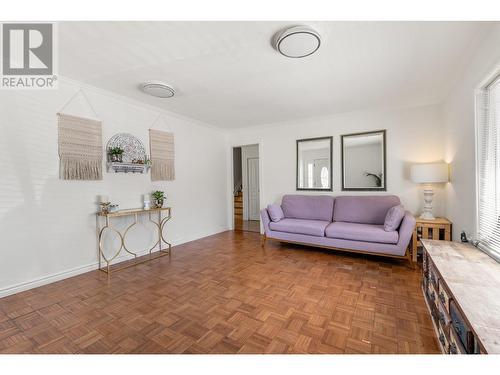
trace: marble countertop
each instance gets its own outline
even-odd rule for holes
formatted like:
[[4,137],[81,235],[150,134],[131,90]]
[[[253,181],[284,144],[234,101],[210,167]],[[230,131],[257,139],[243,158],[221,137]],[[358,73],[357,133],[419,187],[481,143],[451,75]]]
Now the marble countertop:
[[486,351],[491,354],[500,354],[500,264],[486,254],[469,244],[448,241],[422,240],[423,245],[452,294],[455,298],[455,302],[459,305],[470,325]]

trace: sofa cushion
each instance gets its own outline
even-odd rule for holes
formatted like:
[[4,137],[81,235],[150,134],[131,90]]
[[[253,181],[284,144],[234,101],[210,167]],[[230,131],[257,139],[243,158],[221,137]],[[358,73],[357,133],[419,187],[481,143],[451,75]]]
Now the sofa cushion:
[[329,221],[311,220],[297,219],[285,218],[277,222],[270,222],[269,226],[271,230],[276,231],[291,233],[302,234],[314,236],[319,236],[324,237],[325,233],[325,229],[330,223]]
[[270,217],[273,222],[277,222],[283,219],[284,218],[284,214],[282,209],[280,205],[276,204],[272,204],[268,205],[267,209]]
[[405,211],[403,206],[402,205],[398,205],[389,209],[386,216],[384,224],[384,230],[387,231],[394,231],[398,229],[405,214]]
[[281,206],[283,210],[285,218],[302,219],[332,221],[334,202],[334,198],[331,196],[315,195],[283,195]]
[[399,235],[397,231],[393,231],[389,232],[385,231],[383,225],[364,224],[343,222],[333,222],[327,226],[325,231],[326,237],[358,241],[394,244],[398,243]]
[[392,207],[400,204],[400,200],[397,196],[389,195],[384,196],[340,196],[335,198],[335,207],[333,217],[334,221],[343,222],[383,225],[388,211]]

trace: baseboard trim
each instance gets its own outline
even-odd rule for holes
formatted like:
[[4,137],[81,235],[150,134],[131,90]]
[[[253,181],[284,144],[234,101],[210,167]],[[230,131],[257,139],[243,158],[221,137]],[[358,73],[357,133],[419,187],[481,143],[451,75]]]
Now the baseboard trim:
[[[98,269],[98,261],[82,266],[43,276],[32,280],[16,284],[0,289],[0,298],[18,293],[69,278]],[[177,246],[189,242],[197,240],[229,230],[229,226],[224,226],[211,231],[202,232],[192,236],[176,239],[172,241],[172,246]],[[112,263],[113,264],[119,263],[133,258],[132,255],[125,253],[125,254],[115,259]],[[137,254],[139,256],[145,255],[149,252],[146,250]]]
[[4,288],[0,289],[0,298],[25,291],[31,289],[35,288],[55,282],[68,278],[76,276],[80,274],[92,271],[98,269],[98,262],[56,273],[55,273],[35,279],[25,282],[20,283]]

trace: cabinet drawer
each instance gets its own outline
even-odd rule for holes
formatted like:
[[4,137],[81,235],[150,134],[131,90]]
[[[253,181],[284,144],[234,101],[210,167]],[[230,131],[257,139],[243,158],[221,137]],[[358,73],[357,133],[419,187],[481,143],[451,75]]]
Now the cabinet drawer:
[[438,338],[441,345],[443,349],[444,353],[448,354],[450,349],[450,347],[448,339],[441,324],[438,324],[438,330],[439,336]]
[[438,284],[438,278],[437,273],[432,263],[430,262],[429,261],[428,270],[429,268],[428,275],[428,279],[430,283],[434,284],[437,290]]
[[467,354],[466,350],[465,349],[452,326],[450,329],[450,334],[449,353],[452,354]]
[[456,335],[461,343],[466,349],[470,347],[469,344],[472,337],[472,333],[469,328],[458,308],[454,302],[455,301],[450,301],[449,308],[450,308],[451,326],[450,331],[453,331]]
[[446,310],[440,302],[438,305],[438,318],[439,322],[442,326],[443,327],[448,327],[451,322],[451,318]]
[[427,295],[430,303],[431,303],[435,306],[437,306],[437,294],[434,287],[433,283],[429,282],[427,286]]
[[448,313],[449,313],[449,304],[450,298],[446,288],[443,283],[442,279],[439,279],[439,285],[438,298],[442,305],[444,306]]

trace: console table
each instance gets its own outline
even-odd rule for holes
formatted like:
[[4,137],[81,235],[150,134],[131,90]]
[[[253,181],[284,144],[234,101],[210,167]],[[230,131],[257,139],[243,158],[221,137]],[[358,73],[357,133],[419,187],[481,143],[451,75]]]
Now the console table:
[[500,264],[481,251],[468,244],[447,241],[429,240],[422,239],[423,250],[423,274],[422,285],[425,299],[429,308],[442,351],[451,354],[500,354]]
[[[125,209],[112,212],[97,212],[97,223],[99,258],[99,270],[111,275],[111,262],[117,258],[121,254],[123,250],[134,257],[135,261],[118,268],[114,268],[113,271],[116,271],[133,266],[137,264],[162,257],[167,255],[171,256],[171,244],[166,241],[163,235],[163,230],[167,221],[171,219],[171,207],[153,208],[147,210],[139,208],[135,209]],[[147,214],[149,217],[149,221],[153,223],[157,229],[157,240],[153,246],[147,250],[149,256],[141,260],[137,260],[138,254],[127,247],[125,242],[126,236],[129,231],[138,221],[138,215]],[[104,253],[102,239],[103,235],[106,230],[114,231],[120,237],[120,247],[116,250],[112,256],[108,258]],[[110,222],[111,218],[125,217],[126,216],[134,216],[134,222],[127,227],[123,233],[112,226]],[[99,221],[100,216],[104,218],[104,224],[101,228]],[[103,260],[105,263],[105,267],[100,266]],[[164,243],[169,248],[163,248]],[[157,251],[153,253],[154,248],[157,248]],[[162,213],[167,213],[163,218]],[[152,218],[156,216],[156,221]]]

